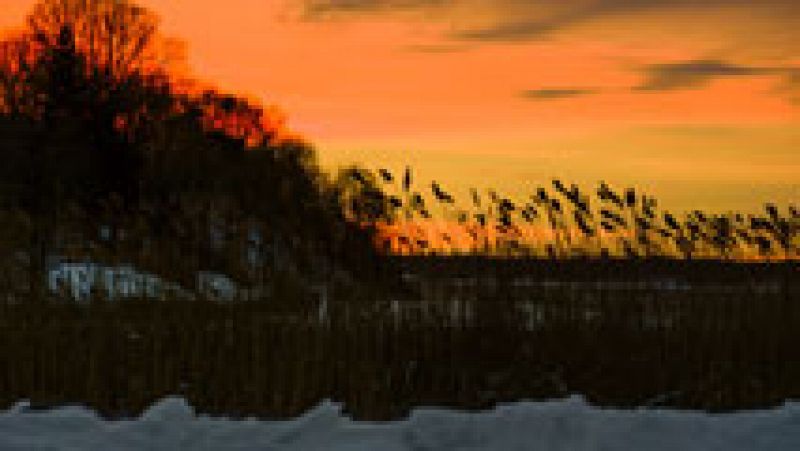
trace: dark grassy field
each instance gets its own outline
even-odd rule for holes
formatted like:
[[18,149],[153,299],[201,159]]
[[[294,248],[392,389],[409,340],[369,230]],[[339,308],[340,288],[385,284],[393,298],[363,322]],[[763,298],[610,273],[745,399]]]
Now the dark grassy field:
[[673,279],[691,284],[729,286],[734,287],[778,284],[796,290],[800,279],[800,262],[795,261],[777,262],[751,262],[721,261],[717,259],[702,259],[690,260],[671,258],[586,258],[554,259],[472,256],[399,256],[387,258],[391,265],[412,273],[427,274],[434,278],[467,277],[526,278],[537,280],[585,281],[611,281],[632,282],[663,279]]
[[[705,262],[682,263],[683,269],[661,262],[596,264],[588,271],[585,262],[536,263],[415,260],[405,263],[437,277],[425,277],[405,294],[378,299],[291,299],[241,303],[130,301],[81,304],[56,300],[2,306],[0,325],[0,399],[6,408],[21,399],[30,399],[34,406],[48,407],[69,403],[87,404],[109,417],[134,416],[165,394],[182,394],[201,412],[230,416],[295,417],[326,398],[341,401],[357,419],[383,420],[401,418],[414,406],[452,406],[465,409],[484,409],[503,401],[556,398],[578,393],[599,406],[655,406],[722,411],[775,406],[800,396],[800,311],[796,265],[722,265],[724,272]],[[582,275],[587,279],[637,282],[632,284],[513,284],[507,276],[515,272],[533,279]],[[490,265],[501,277],[475,277],[475,268],[465,272],[476,284],[453,283],[452,274],[463,273],[468,265]],[[644,282],[657,274],[686,279],[693,285],[673,290]],[[736,289],[724,289],[731,280],[741,282]]]

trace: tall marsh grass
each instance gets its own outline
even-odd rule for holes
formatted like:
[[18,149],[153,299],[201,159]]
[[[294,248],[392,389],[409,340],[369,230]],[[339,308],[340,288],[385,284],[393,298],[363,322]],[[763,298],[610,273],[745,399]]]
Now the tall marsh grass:
[[800,211],[794,205],[782,208],[768,202],[761,213],[726,212],[712,213],[696,210],[678,214],[662,208],[655,198],[632,188],[619,190],[602,181],[594,191],[554,179],[550,185],[538,187],[526,197],[513,199],[490,189],[484,192],[471,188],[470,199],[459,201],[434,180],[427,188],[416,190],[411,183],[411,171],[407,167],[402,183],[386,169],[380,169],[377,175],[365,169],[352,177],[366,186],[360,211],[382,211],[373,218],[380,224],[382,246],[394,254],[475,254],[546,258],[598,257],[708,259],[745,261],[752,260],[797,260],[800,256]]

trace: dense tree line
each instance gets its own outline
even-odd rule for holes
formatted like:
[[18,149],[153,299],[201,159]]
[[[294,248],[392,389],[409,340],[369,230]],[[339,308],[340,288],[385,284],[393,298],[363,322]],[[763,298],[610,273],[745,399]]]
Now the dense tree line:
[[[293,265],[311,265],[323,258],[336,267],[368,266],[373,254],[373,229],[348,220],[343,209],[343,178],[332,180],[318,168],[312,146],[288,134],[268,111],[248,100],[211,89],[201,89],[176,75],[170,55],[170,41],[159,34],[157,17],[127,0],[41,0],[28,17],[24,30],[0,41],[0,143],[4,157],[0,169],[3,209],[10,219],[3,224],[10,229],[15,223],[28,240],[5,240],[6,256],[29,244],[31,269],[41,271],[49,254],[99,252],[151,266],[186,269],[180,278],[205,265],[244,277],[249,263],[242,257],[247,247],[266,242],[285,248]],[[109,229],[105,240],[97,237],[97,228],[101,224]]]

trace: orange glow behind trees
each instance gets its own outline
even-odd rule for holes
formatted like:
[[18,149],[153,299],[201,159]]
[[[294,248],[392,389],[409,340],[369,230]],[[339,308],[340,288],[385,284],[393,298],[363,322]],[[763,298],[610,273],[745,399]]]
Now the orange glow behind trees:
[[[221,93],[215,89],[193,79],[187,72],[183,44],[178,40],[162,36],[158,29],[159,19],[154,13],[129,1],[103,0],[88,2],[81,0],[43,0],[35,5],[31,13],[27,16],[25,29],[8,34],[0,43],[0,67],[3,75],[0,79],[0,110],[7,113],[13,110],[35,116],[39,116],[41,107],[36,105],[39,95],[35,92],[37,79],[43,75],[35,73],[37,63],[49,57],[47,51],[60,48],[77,56],[80,74],[73,74],[77,77],[113,80],[121,86],[140,84],[158,89],[167,89],[182,95],[199,106],[204,115],[200,120],[206,129],[219,131],[243,141],[251,147],[294,140],[302,142],[302,136],[287,129],[284,113],[277,106],[264,107],[258,102],[234,95]],[[136,116],[118,116],[113,119],[114,128],[121,129],[133,127],[140,121]],[[140,114],[153,114],[151,110]]]

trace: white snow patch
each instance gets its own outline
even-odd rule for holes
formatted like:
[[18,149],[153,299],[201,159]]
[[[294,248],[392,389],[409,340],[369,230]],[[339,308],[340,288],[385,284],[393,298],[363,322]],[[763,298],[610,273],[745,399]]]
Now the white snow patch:
[[800,402],[789,402],[777,409],[720,414],[660,409],[603,409],[587,405],[581,397],[574,396],[563,400],[506,404],[486,412],[464,412],[435,408],[417,408],[408,419],[385,423],[356,422],[342,415],[341,405],[326,401],[299,418],[284,421],[234,420],[197,415],[183,398],[170,397],[158,402],[137,419],[107,422],[83,407],[64,407],[46,411],[32,411],[25,401],[0,414],[0,449],[57,449],[72,450],[95,449],[133,450],[222,449],[339,450],[588,450],[800,450]]

